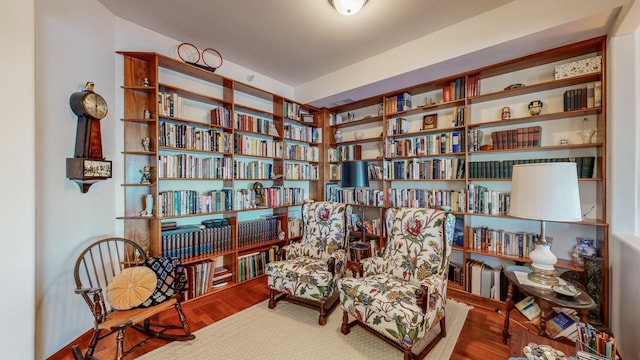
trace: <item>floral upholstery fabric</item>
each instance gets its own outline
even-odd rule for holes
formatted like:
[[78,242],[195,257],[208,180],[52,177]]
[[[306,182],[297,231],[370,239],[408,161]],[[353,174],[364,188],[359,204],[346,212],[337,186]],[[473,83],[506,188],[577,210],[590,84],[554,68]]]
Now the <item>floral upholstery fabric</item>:
[[[440,210],[408,208],[392,208],[387,210],[385,220],[387,231],[387,243],[381,257],[374,257],[363,260],[364,276],[361,278],[344,278],[338,281],[341,304],[344,310],[364,324],[397,343],[412,346],[444,316],[446,296],[447,275],[451,250],[455,217]],[[425,313],[417,303],[416,291],[422,284],[427,289],[428,299]]]
[[[301,298],[317,301],[323,301],[329,298],[334,293],[336,280],[344,276],[346,272],[346,254],[344,246],[348,233],[346,219],[351,216],[351,207],[342,203],[330,202],[314,202],[305,204],[302,209],[303,223],[303,235],[301,241],[284,247],[286,256],[285,260],[277,261],[267,264],[268,284],[269,288]],[[329,271],[328,263],[330,258],[335,258],[334,272]]]

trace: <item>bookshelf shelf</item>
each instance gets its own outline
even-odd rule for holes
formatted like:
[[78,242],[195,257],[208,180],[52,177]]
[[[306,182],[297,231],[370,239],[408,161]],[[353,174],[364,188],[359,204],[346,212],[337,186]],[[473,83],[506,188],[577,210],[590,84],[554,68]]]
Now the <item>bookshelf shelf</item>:
[[[328,109],[325,126],[330,146],[324,181],[331,184],[325,191],[325,198],[343,200],[344,194],[340,193],[338,168],[341,162],[330,154],[336,147],[357,144],[362,146],[360,158],[382,168],[383,180],[371,180],[367,194],[370,198],[380,191],[385,205],[367,213],[365,218],[381,218],[385,208],[392,203],[388,197],[421,196],[430,192],[428,207],[450,206],[458,221],[464,244],[455,246],[453,260],[464,273],[470,263],[483,262],[497,267],[531,262],[526,254],[511,255],[473,247],[471,228],[502,229],[506,231],[536,233],[539,229],[539,222],[514,218],[506,215],[507,198],[511,187],[510,173],[477,173],[479,164],[511,162],[516,163],[566,160],[578,162],[580,190],[583,208],[590,218],[574,223],[549,223],[547,235],[554,237],[554,252],[559,258],[557,267],[563,271],[585,272],[570,260],[571,250],[577,236],[592,238],[599,244],[600,254],[608,269],[608,232],[606,204],[606,99],[605,76],[606,38],[601,37],[484,67]],[[424,165],[431,161],[452,159],[463,161],[461,176],[454,172],[453,178],[427,180],[393,179],[389,176],[395,163],[403,163],[420,172],[435,170]],[[432,154],[424,155],[398,156],[386,148],[390,144],[453,133],[461,133],[459,152],[440,150],[449,145],[450,138],[437,138],[445,144]],[[556,79],[555,67],[594,56],[602,56],[601,69],[588,74]],[[502,207],[497,214],[486,214],[480,209],[470,209],[471,188],[495,198]],[[602,323],[608,324],[608,272],[604,271],[602,302],[598,305],[603,311]],[[491,132],[506,134],[512,130],[510,137],[520,147],[495,143]],[[579,134],[586,124],[597,131],[592,143],[584,143]],[[538,115],[530,115],[526,104],[536,100],[543,102],[543,112]],[[513,138],[519,127],[533,129],[534,138]],[[364,138],[373,142],[356,141],[347,135],[369,127]],[[435,115],[436,125],[427,129],[423,117]],[[468,285],[455,283],[451,280],[449,286],[471,293]],[[336,144],[332,136],[339,128],[344,140]],[[502,107],[510,107],[510,117],[501,120]],[[336,119],[350,118],[359,119],[336,124]],[[536,141],[538,135],[536,146],[516,141]],[[570,97],[580,91],[582,100]],[[392,201],[414,200],[423,201],[427,200],[399,198]],[[520,83],[526,86],[510,88],[510,85]],[[593,167],[580,165],[587,160]],[[523,136],[531,130],[521,129]],[[376,113],[382,105],[382,114]],[[587,91],[593,89],[593,97]],[[379,244],[384,245],[382,235]]]

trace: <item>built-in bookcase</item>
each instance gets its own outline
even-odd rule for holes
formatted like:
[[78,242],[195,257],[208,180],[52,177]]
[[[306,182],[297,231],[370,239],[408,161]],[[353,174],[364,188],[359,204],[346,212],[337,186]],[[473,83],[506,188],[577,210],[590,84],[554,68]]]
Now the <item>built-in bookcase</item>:
[[[333,136],[339,129],[342,141],[331,139],[327,158],[325,198],[353,202],[357,199],[366,203],[366,219],[381,219],[385,208],[395,206],[420,206],[449,209],[457,216],[457,222],[450,287],[476,294],[470,283],[470,268],[479,263],[498,269],[504,265],[529,263],[527,241],[540,231],[540,223],[508,217],[511,172],[514,164],[535,162],[576,161],[584,220],[577,223],[547,223],[547,236],[553,237],[553,252],[559,257],[558,268],[583,274],[584,269],[574,265],[570,255],[578,237],[595,239],[606,270],[608,267],[608,232],[606,202],[606,38],[596,38],[432,81],[329,109],[325,130]],[[349,160],[368,160],[372,180],[369,189],[344,190],[339,188],[340,164]],[[604,270],[602,281],[604,285],[600,304],[603,323],[608,324],[608,271]],[[528,104],[537,100],[543,104],[541,114],[531,115]],[[593,66],[585,71],[569,64],[589,62]],[[380,226],[373,238],[384,245],[384,235]],[[512,243],[524,240],[524,246]]]
[[[179,257],[186,266],[190,287],[184,298],[190,299],[230,287],[263,274],[267,262],[273,259],[278,248],[299,237],[299,229],[288,230],[289,223],[296,225],[302,203],[309,199],[319,199],[318,183],[322,178],[325,149],[321,148],[323,136],[319,110],[160,54],[144,52],[119,52],[124,62],[123,84],[124,114],[123,184],[125,203],[122,216],[125,236],[143,245],[150,255]],[[145,147],[145,138],[150,139],[150,146]],[[143,171],[151,172],[143,178]]]

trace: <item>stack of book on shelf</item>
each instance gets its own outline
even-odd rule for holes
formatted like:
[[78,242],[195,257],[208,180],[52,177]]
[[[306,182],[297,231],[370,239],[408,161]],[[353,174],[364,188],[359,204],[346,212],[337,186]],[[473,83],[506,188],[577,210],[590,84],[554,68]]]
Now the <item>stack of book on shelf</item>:
[[516,309],[517,309],[530,321],[536,321],[541,312],[540,308],[532,296],[528,296],[515,304]]
[[564,308],[558,310],[557,314],[550,319],[546,321],[546,331],[549,336],[554,339],[565,337],[575,342],[577,338],[577,326],[578,319],[575,310]]
[[214,288],[223,286],[228,284],[232,279],[232,272],[227,268],[222,266],[220,267],[216,267],[214,271],[213,276],[211,287]]
[[259,276],[265,273],[266,267],[267,264],[276,260],[276,254],[279,250],[279,246],[275,245],[268,249],[244,255],[238,257],[238,282],[242,282]]
[[451,261],[449,268],[448,276],[448,280],[458,285],[463,286],[464,286],[464,275],[463,266],[459,264],[452,262]]
[[503,301],[506,299],[506,279],[500,266],[493,267],[481,261],[470,259],[466,261],[466,269],[465,273],[469,276],[465,276],[465,290],[473,294],[492,299]]
[[187,280],[188,288],[183,294],[185,300],[191,299],[205,294],[209,291],[210,285],[213,278],[213,268],[215,265],[213,261],[209,260],[201,262],[195,264],[186,266]]

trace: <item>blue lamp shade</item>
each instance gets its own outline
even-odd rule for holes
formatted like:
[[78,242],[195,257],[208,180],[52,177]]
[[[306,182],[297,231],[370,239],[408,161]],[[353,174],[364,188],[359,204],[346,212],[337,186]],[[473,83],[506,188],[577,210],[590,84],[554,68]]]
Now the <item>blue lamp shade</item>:
[[365,161],[350,161],[341,163],[341,187],[345,188],[354,187],[369,187],[368,167],[368,163]]

